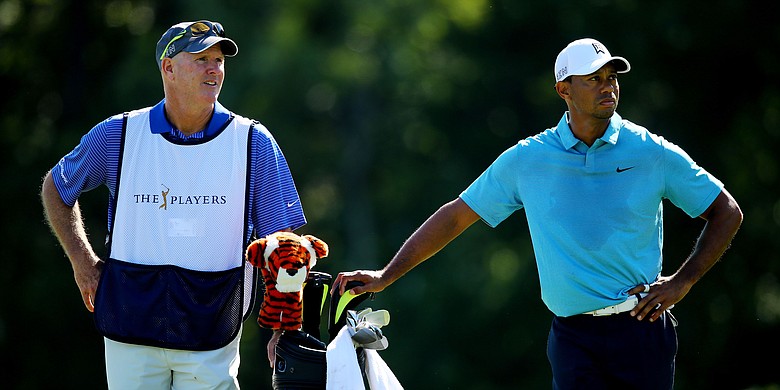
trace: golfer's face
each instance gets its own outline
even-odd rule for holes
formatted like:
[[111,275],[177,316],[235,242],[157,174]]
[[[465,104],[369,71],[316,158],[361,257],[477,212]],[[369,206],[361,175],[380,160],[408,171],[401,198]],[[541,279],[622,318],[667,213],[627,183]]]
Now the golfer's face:
[[606,64],[596,72],[585,76],[572,76],[570,92],[571,103],[575,109],[581,113],[589,115],[599,119],[608,119],[613,115],[617,108],[619,99],[619,85],[615,68],[612,64]]

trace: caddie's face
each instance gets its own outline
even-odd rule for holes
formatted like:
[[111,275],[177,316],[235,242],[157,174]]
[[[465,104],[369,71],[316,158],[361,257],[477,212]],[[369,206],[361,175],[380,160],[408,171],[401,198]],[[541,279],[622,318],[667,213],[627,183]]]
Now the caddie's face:
[[189,101],[193,103],[212,104],[217,101],[225,75],[224,61],[226,57],[222,54],[221,45],[217,44],[200,53],[180,52],[171,59],[173,88],[176,98],[183,101]]
[[571,111],[576,111],[580,114],[584,114],[599,119],[608,119],[612,117],[618,105],[619,97],[619,90],[618,75],[614,66],[610,62],[594,73],[582,76],[572,76],[567,102]]

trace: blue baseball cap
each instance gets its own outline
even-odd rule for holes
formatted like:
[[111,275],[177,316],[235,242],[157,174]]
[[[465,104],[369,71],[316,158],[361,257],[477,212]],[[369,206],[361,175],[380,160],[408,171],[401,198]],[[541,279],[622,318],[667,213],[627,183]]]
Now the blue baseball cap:
[[180,52],[199,53],[209,48],[215,44],[220,43],[223,54],[228,57],[232,57],[236,55],[238,51],[237,44],[232,40],[226,37],[224,29],[220,23],[203,20],[194,22],[184,22],[173,25],[163,34],[156,47],[156,57],[158,68],[161,67],[161,62],[163,58],[171,58]]

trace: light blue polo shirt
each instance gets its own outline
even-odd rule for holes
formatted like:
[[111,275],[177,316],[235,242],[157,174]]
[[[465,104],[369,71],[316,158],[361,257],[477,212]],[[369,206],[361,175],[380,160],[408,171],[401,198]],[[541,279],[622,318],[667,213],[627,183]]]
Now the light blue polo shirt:
[[501,154],[459,197],[489,225],[495,227],[515,211],[525,209],[539,273],[543,301],[556,316],[569,316],[620,303],[626,299],[628,290],[638,285],[655,281],[662,270],[663,224],[663,199],[667,199],[692,217],[701,215],[720,193],[724,185],[699,166],[679,147],[614,113],[604,135],[589,147],[573,136],[565,113],[557,126],[521,141]]

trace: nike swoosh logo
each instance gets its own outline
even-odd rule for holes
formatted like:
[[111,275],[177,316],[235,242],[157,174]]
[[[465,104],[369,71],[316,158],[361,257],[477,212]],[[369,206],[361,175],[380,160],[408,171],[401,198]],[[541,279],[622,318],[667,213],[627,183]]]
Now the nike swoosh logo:
[[293,202],[287,202],[287,206],[288,208],[293,206],[298,203],[300,199],[297,199]]
[[632,167],[623,168],[617,167],[616,170],[617,173],[620,173],[634,168],[634,166],[630,166]]

